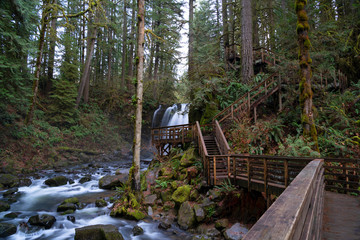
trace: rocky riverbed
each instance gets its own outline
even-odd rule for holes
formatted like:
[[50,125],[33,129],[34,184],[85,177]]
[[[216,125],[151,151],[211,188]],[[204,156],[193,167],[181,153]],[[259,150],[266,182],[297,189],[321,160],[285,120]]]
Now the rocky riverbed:
[[[75,233],[78,235],[77,239],[86,239],[83,234],[98,232],[109,234],[115,229],[125,239],[191,239],[191,235],[175,226],[165,231],[158,228],[159,222],[153,220],[149,217],[139,221],[133,221],[120,218],[114,218],[110,216],[110,209],[116,197],[116,191],[105,188],[112,188],[109,184],[115,179],[109,180],[106,176],[117,176],[119,181],[123,181],[131,165],[131,158],[118,162],[98,162],[82,164],[64,169],[48,170],[40,171],[31,175],[22,175],[18,176],[4,173],[0,175],[0,238],[11,239],[74,239]],[[142,163],[142,170],[146,170],[149,160],[144,159]],[[89,227],[97,230],[88,230]],[[99,181],[102,188],[99,188]]]

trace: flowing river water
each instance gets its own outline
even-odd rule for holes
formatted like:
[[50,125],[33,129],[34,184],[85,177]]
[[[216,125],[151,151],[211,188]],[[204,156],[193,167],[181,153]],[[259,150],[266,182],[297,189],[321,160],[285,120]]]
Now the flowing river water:
[[[10,236],[6,238],[10,240],[55,239],[74,239],[75,233],[75,228],[99,224],[111,224],[116,226],[125,239],[144,240],[167,239],[190,239],[190,235],[174,226],[166,231],[158,229],[159,222],[148,220],[136,222],[123,219],[110,217],[110,208],[113,204],[109,202],[111,196],[116,192],[98,188],[98,180],[102,177],[108,174],[115,174],[116,170],[123,172],[128,172],[131,162],[130,158],[119,168],[119,162],[96,163],[96,166],[90,167],[86,164],[74,167],[59,173],[52,170],[42,171],[38,173],[36,177],[31,177],[32,183],[30,186],[20,187],[15,197],[17,201],[11,205],[10,211],[0,212],[0,221],[15,224],[18,228],[16,234]],[[67,219],[67,215],[63,215],[57,212],[57,206],[64,200],[71,197],[77,197],[84,208],[69,215],[75,217],[74,223]],[[30,227],[26,224],[29,218],[38,214],[47,214],[55,216],[56,221],[50,229],[46,229],[34,227]],[[44,184],[45,180],[56,175],[62,175],[74,180],[74,183],[56,187],[50,187]],[[108,206],[100,208],[95,206],[95,199],[104,198],[107,202]],[[132,229],[137,225],[144,229],[144,234],[137,236],[133,236]],[[91,181],[80,184],[79,179],[91,173]],[[14,219],[9,219],[4,217],[7,213],[16,212],[20,214]],[[142,161],[142,170],[146,169],[149,161]],[[2,197],[4,191],[0,191],[0,202]]]

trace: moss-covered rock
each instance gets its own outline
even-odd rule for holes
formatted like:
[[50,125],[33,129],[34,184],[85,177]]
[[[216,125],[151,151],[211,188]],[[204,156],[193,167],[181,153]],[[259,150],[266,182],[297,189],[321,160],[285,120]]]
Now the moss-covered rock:
[[175,203],[179,204],[179,205],[189,200],[191,190],[191,186],[187,185],[186,185],[179,187],[172,195],[172,200],[176,202]]
[[110,214],[110,216],[115,217],[121,217],[132,220],[140,220],[145,218],[146,216],[145,212],[143,211],[142,206],[139,202],[140,196],[136,196],[131,192],[127,192],[129,193],[124,194],[122,198],[116,201],[112,208],[112,210]]
[[169,188],[162,190],[160,193],[161,199],[163,202],[170,201],[172,199],[172,195],[173,191],[170,189]]
[[46,180],[44,183],[49,186],[52,187],[64,185],[66,185],[69,180],[64,176],[57,176]]
[[215,222],[215,228],[221,231],[224,229],[228,227],[229,223],[228,219],[224,218],[222,219],[220,219]]
[[181,159],[180,162],[180,166],[185,168],[188,167],[192,166],[196,160],[196,157],[195,148],[189,148],[188,150],[184,152],[184,154]]
[[107,206],[107,202],[103,199],[97,199],[95,202],[95,206],[98,207],[106,207]]
[[0,187],[2,184],[2,186],[7,188],[18,187],[19,185],[19,178],[13,175],[9,174],[0,174]]
[[200,222],[204,220],[206,216],[205,213],[204,209],[197,204],[194,204],[193,210],[194,208],[195,217],[198,223],[199,222]]
[[74,197],[70,198],[68,198],[63,201],[62,204],[71,203],[75,204],[79,204],[79,202],[78,198]]
[[170,167],[164,167],[162,168],[161,168],[159,172],[159,176],[163,177],[161,178],[164,179],[172,179],[176,176],[176,172]]
[[65,212],[69,210],[72,210],[74,212],[76,209],[76,205],[72,203],[66,203],[59,205],[57,208],[57,212]]
[[56,218],[54,216],[46,214],[41,214],[43,215],[38,215],[32,216],[29,218],[28,223],[34,226],[41,226],[45,228],[46,229],[50,229],[55,222],[56,222]]
[[10,209],[10,205],[7,203],[0,201],[0,212],[6,211]]
[[112,225],[91,225],[93,226],[88,226],[80,228],[76,228],[75,231],[75,240],[87,240],[92,239],[111,240],[124,240],[124,239],[120,232],[119,232],[117,227]]
[[5,238],[12,235],[16,233],[17,229],[16,225],[8,223],[0,223],[0,238]]
[[128,180],[129,176],[128,174],[122,174],[118,175],[109,175],[102,177],[99,181],[99,188],[104,189],[115,189],[115,187],[123,186]]
[[182,203],[179,210],[178,215],[178,223],[181,228],[185,230],[186,230],[195,226],[196,221],[194,211],[192,205],[190,204],[191,203],[187,201],[183,203]]

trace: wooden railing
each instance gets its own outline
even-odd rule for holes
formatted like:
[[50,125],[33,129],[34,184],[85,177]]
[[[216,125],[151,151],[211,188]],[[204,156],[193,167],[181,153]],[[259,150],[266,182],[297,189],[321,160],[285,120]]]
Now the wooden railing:
[[261,60],[262,63],[266,63],[270,65],[275,65],[279,62],[281,62],[281,57],[276,54],[272,51],[268,49],[262,47],[260,48],[253,49],[253,58],[255,62],[256,65],[257,61]]
[[191,124],[185,124],[187,125],[182,125],[170,126],[166,127],[154,128],[151,130],[152,138],[152,143],[155,145],[161,143],[172,143],[176,142],[183,143],[188,142],[192,140],[192,135],[193,125]]
[[[253,189],[261,192],[278,194],[282,192],[307,164],[313,160],[313,158],[258,155],[247,155],[229,154],[227,155],[205,156],[204,163],[208,170],[205,173],[209,185],[215,185],[220,184],[222,180],[229,178],[235,185],[239,185],[248,188],[249,190]],[[324,162],[326,189],[339,191],[345,193],[353,193],[360,194],[359,188],[359,173],[360,159],[345,159],[325,158]]]
[[[220,123],[229,118],[238,121],[245,115],[250,113],[251,110],[256,108],[257,106],[271,95],[280,89],[280,85],[281,79],[278,73],[274,73],[249,91],[249,92],[245,94],[238,99],[229,106],[213,117],[213,121],[217,119],[219,123]],[[254,114],[256,115],[256,109]]]
[[318,159],[310,162],[299,174],[290,185],[263,215],[245,236],[243,240],[258,239],[266,240],[275,239],[282,239],[286,240],[295,239],[321,239],[322,219],[324,195],[324,189],[323,160]]
[[214,128],[213,126],[215,133],[215,137],[217,141],[219,148],[221,154],[229,154],[230,152],[230,148],[223,132],[218,121],[216,119],[214,122]]

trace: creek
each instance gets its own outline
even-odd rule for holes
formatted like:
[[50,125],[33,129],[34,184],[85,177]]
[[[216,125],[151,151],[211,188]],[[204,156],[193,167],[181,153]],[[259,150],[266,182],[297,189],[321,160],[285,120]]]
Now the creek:
[[[6,238],[10,240],[57,239],[57,240],[70,239],[74,239],[75,233],[75,228],[80,228],[86,226],[100,224],[111,224],[116,226],[125,239],[144,240],[167,239],[188,239],[190,235],[174,226],[166,231],[158,229],[159,222],[149,219],[137,222],[123,219],[110,217],[110,208],[112,205],[109,198],[116,193],[114,191],[99,189],[98,180],[102,177],[108,174],[115,174],[116,170],[126,173],[131,165],[131,158],[122,162],[119,168],[119,162],[111,162],[91,164],[84,164],[76,166],[60,172],[56,172],[52,170],[40,171],[31,178],[32,182],[30,186],[19,187],[18,192],[15,196],[16,203],[11,204],[10,210],[0,213],[0,222],[14,223],[17,227],[17,233]],[[74,223],[68,220],[67,216],[57,212],[57,206],[64,200],[71,197],[77,197],[84,208],[69,215],[76,217]],[[46,229],[35,227],[30,227],[26,224],[29,218],[38,214],[48,214],[55,217],[56,221],[50,229]],[[74,183],[56,187],[50,187],[44,184],[45,180],[57,175],[61,175],[74,180]],[[137,236],[132,236],[132,228],[137,225],[144,229],[144,234]],[[95,207],[95,200],[103,197],[107,202],[107,207]],[[83,176],[91,174],[91,180],[82,184],[78,182]],[[16,212],[20,214],[14,219],[5,218],[4,216],[12,212]],[[141,161],[141,167],[143,171],[147,168],[150,159]],[[0,191],[0,201],[4,200],[2,195],[4,191]]]

